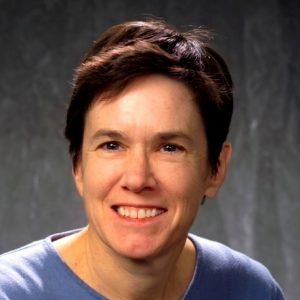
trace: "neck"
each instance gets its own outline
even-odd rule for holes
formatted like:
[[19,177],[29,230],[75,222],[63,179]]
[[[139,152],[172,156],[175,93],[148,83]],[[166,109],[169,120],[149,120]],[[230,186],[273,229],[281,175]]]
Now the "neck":
[[110,299],[129,300],[141,299],[145,300],[150,299],[181,299],[192,277],[195,263],[195,251],[192,242],[189,240],[184,241],[170,252],[153,259],[138,260],[121,256],[114,252],[103,244],[96,243],[88,228],[70,240],[65,242],[57,249],[67,264],[80,278],[97,291]]

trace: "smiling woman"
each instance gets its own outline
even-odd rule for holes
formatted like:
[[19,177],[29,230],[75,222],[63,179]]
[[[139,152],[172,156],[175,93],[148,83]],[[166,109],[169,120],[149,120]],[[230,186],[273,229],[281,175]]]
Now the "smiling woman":
[[[162,75],[147,75],[133,80],[120,94],[101,102],[101,95],[87,113],[86,117],[81,157],[74,170],[76,184],[80,194],[84,200],[87,212],[90,220],[89,229],[97,237],[100,244],[96,248],[108,247],[113,252],[125,257],[143,259],[157,256],[169,249],[177,253],[185,242],[188,231],[196,215],[200,199],[206,196],[213,197],[223,179],[221,175],[226,171],[219,172],[220,175],[212,176],[207,157],[207,145],[203,125],[190,91],[183,83]],[[225,169],[230,153],[228,144],[223,150],[224,154],[220,167]],[[146,210],[151,210],[151,218],[137,218]],[[119,210],[124,212],[125,216],[117,214]]]
[[120,24],[110,29],[94,44],[77,71],[74,90],[67,115],[66,136],[70,143],[70,152],[73,162],[73,174],[77,189],[84,202],[88,220],[87,226],[82,229],[50,236],[46,239],[4,255],[0,259],[0,297],[4,299],[208,299],[284,299],[281,290],[267,269],[259,263],[223,245],[188,234],[199,209],[202,199],[215,197],[224,180],[231,155],[231,145],[226,139],[232,112],[232,82],[226,65],[222,58],[207,45],[208,32],[200,30],[182,34],[160,20]]

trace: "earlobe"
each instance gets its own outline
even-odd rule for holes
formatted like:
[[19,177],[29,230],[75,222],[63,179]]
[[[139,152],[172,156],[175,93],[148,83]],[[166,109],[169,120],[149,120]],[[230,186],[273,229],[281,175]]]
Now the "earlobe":
[[228,142],[224,142],[222,148],[219,158],[219,164],[217,173],[211,176],[210,180],[207,187],[205,194],[206,197],[212,198],[216,196],[225,179],[228,169],[232,153],[232,148],[230,143]]
[[83,192],[82,172],[80,164],[77,164],[77,166],[74,166],[72,172],[75,184],[78,192],[81,197]]

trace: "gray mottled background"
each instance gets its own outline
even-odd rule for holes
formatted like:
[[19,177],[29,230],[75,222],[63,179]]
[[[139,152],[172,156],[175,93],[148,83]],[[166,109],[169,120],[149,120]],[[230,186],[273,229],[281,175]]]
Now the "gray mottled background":
[[234,147],[234,155],[227,182],[217,200],[206,203],[193,229],[197,233],[209,238],[219,240],[261,261],[267,265],[281,285],[289,299],[300,299],[300,261],[299,257],[300,247],[299,233],[300,227],[300,153],[300,75],[300,1],[267,0],[263,1],[197,0],[174,1],[142,0],[138,1],[54,0],[0,1],[0,192],[0,253],[55,232],[85,225],[80,199],[76,194],[71,177],[70,164],[62,131],[66,104],[70,95],[73,70],[91,42],[98,34],[111,25],[127,20],[140,18],[144,14],[151,14],[162,17],[175,25],[207,25],[217,33],[215,45],[228,61],[235,81],[235,113],[232,126],[231,137]]

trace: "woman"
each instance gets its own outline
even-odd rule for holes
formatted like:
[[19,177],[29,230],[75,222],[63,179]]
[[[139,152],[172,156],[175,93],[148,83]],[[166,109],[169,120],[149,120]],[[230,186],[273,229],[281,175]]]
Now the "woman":
[[189,230],[204,199],[215,197],[224,180],[231,155],[231,144],[226,140],[232,113],[232,81],[225,62],[208,44],[209,33],[203,30],[181,33],[162,21],[145,21],[124,23],[110,28],[95,43],[77,70],[72,98],[68,109],[65,133],[70,144],[69,148],[73,163],[73,173],[77,189],[84,202],[88,220],[86,228],[54,235],[1,257],[0,286],[1,299],[227,299],[284,299],[281,290],[266,268],[257,262],[223,245],[189,234]]

